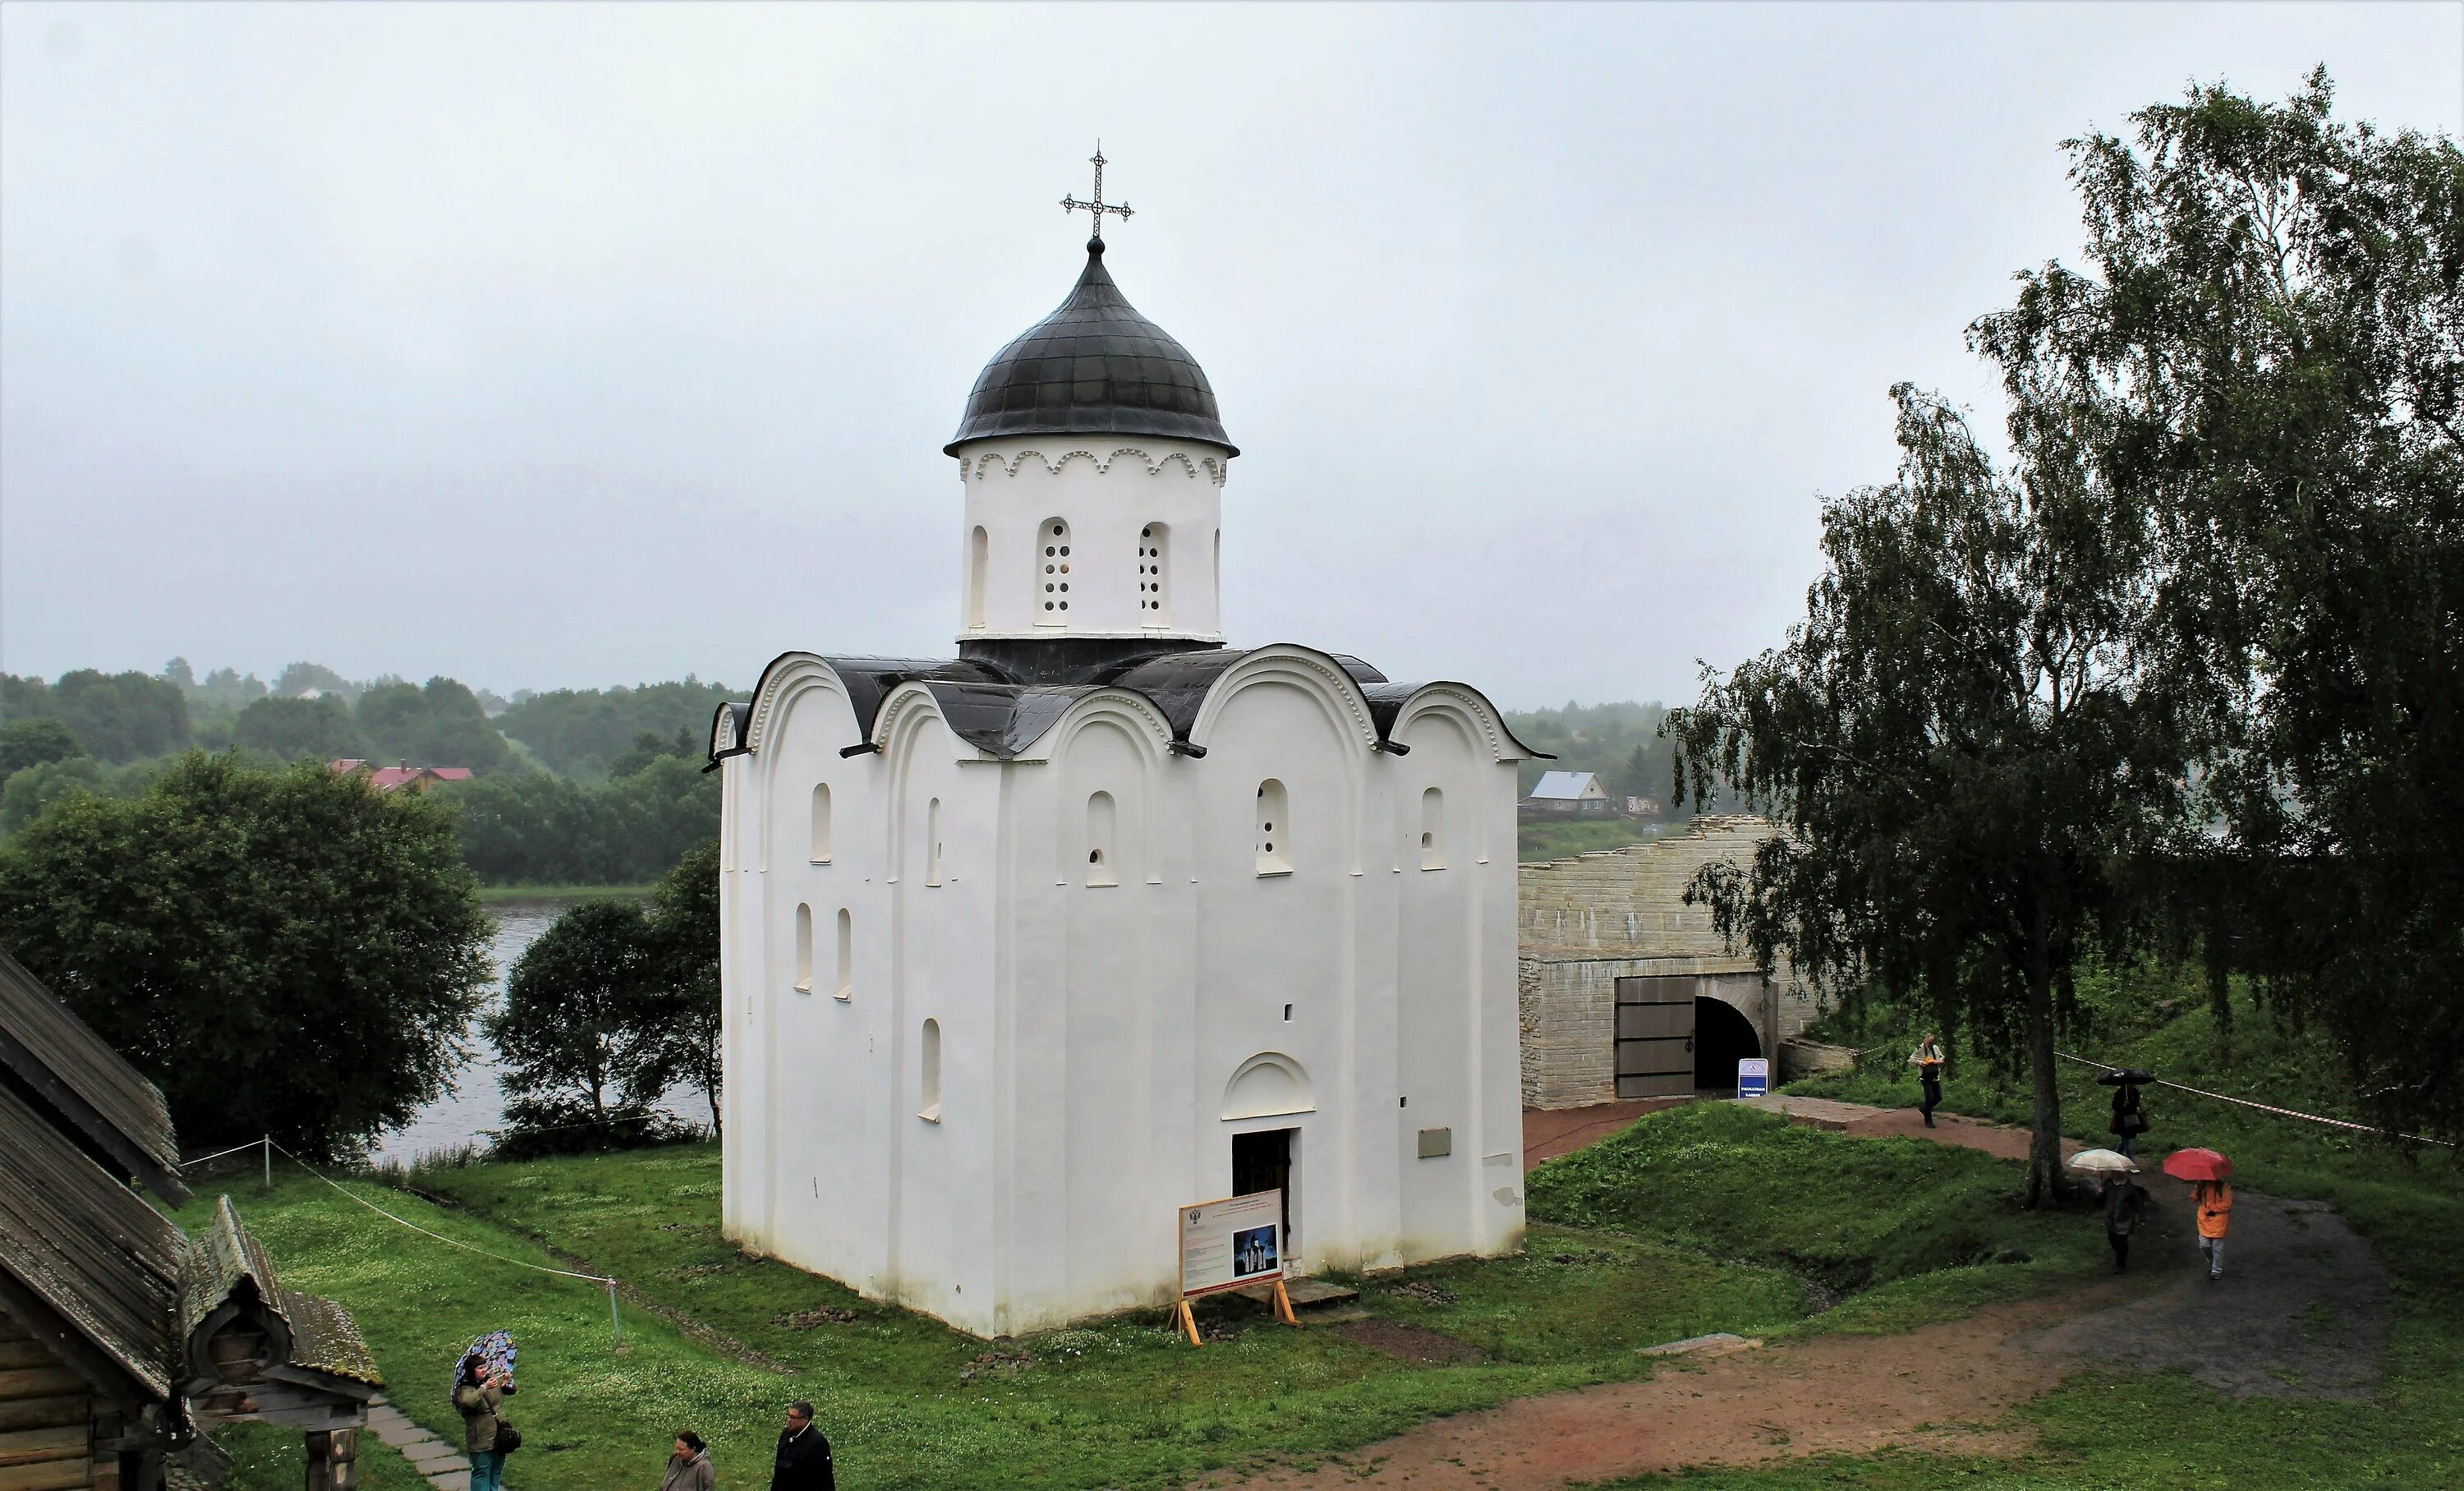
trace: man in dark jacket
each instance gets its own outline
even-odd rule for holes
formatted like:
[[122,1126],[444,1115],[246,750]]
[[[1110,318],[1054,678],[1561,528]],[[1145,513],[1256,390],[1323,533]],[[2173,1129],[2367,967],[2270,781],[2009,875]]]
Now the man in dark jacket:
[[2142,1219],[2148,1200],[2147,1193],[2126,1174],[2116,1174],[2105,1181],[2101,1195],[2109,1244],[2115,1256],[2117,1273],[2125,1269],[2131,1235]]
[[771,1491],[835,1491],[834,1472],[830,1447],[825,1435],[813,1424],[814,1410],[810,1402],[799,1401],[788,1407],[784,1428],[779,1438]]

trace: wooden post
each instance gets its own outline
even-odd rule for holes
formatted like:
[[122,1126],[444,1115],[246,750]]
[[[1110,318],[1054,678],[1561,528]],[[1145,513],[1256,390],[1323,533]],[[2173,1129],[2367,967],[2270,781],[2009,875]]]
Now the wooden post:
[[1177,1322],[1185,1331],[1192,1346],[1202,1346],[1203,1342],[1194,1317],[1194,1312],[1188,1299],[1182,1298],[1177,1305]]
[[271,1146],[270,1135],[265,1135],[262,1142],[263,1147],[264,1188],[266,1192],[270,1193],[272,1188],[271,1169]]
[[1299,1324],[1288,1296],[1284,1280],[1278,1276],[1273,1286],[1273,1305],[1276,1318],[1283,1323],[1295,1326]]

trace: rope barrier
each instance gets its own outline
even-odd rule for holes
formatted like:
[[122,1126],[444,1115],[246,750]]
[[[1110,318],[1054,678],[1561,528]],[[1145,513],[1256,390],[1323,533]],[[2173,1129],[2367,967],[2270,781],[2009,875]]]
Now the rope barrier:
[[[2315,1115],[2156,1079],[2143,1085],[2154,1085],[2271,1113],[2359,1132],[2375,1134],[2388,1132],[2368,1124]],[[2058,1057],[2109,1072],[2126,1069],[2056,1051]],[[2456,1148],[2453,1142],[2396,1132],[2393,1137],[2419,1143]]]
[[197,1165],[240,1152],[246,1149],[260,1147],[264,1140],[248,1142],[225,1150],[182,1160],[180,1164],[185,1167]]
[[472,1244],[441,1235],[400,1216],[369,1201],[315,1168],[286,1148],[267,1140],[261,1142],[281,1152],[291,1161],[347,1198],[407,1230],[495,1261],[545,1274],[587,1281],[604,1286],[607,1294],[616,1346],[622,1350],[621,1323],[617,1307],[617,1279],[541,1265],[494,1253]]

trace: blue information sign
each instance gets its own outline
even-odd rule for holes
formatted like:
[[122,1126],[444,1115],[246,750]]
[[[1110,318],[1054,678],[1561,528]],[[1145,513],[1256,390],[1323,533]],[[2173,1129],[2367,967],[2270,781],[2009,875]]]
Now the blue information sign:
[[1768,1059],[1759,1057],[1740,1059],[1738,1067],[1737,1094],[1739,1098],[1767,1096],[1769,1088]]

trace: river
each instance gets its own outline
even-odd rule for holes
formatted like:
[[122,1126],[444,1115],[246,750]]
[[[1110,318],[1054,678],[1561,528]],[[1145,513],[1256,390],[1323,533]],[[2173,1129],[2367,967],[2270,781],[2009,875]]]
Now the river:
[[[488,1141],[502,1123],[503,1101],[496,1052],[474,1023],[470,1036],[474,1057],[454,1074],[447,1093],[419,1111],[407,1126],[382,1135],[372,1147],[373,1157],[380,1162],[408,1163],[419,1155]],[[574,901],[543,900],[498,902],[491,907],[498,922],[491,946],[493,977],[481,1016],[501,1010],[507,974],[520,955]],[[688,1121],[708,1124],[706,1095],[698,1085],[683,1085],[665,1093],[659,1106]]]

